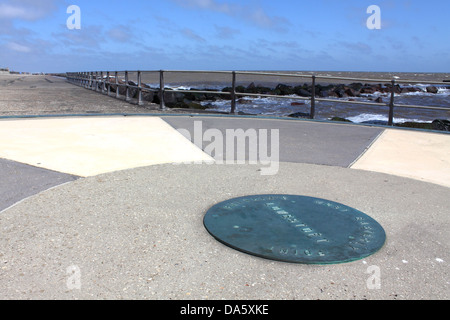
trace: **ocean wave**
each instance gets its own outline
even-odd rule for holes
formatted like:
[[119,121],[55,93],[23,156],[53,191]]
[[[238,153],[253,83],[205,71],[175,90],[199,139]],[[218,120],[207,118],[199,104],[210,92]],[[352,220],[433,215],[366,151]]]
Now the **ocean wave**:
[[[355,116],[347,117],[347,119],[355,123],[376,122],[386,122],[389,120],[387,116],[382,115],[378,114],[372,114],[364,113]],[[431,121],[426,121],[418,119],[394,118],[394,123],[416,122],[425,123],[431,123]]]

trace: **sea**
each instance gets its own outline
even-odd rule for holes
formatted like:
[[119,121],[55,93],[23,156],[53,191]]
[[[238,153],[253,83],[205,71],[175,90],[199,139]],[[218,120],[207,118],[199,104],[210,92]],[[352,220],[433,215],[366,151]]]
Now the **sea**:
[[[429,123],[437,119],[443,119],[450,120],[450,81],[450,73],[417,73],[325,71],[321,72],[303,71],[262,71],[260,72],[275,74],[271,76],[262,75],[236,74],[236,85],[247,86],[251,84],[275,88],[279,83],[293,86],[311,83],[311,77],[298,78],[283,76],[285,74],[293,74],[305,76],[316,75],[318,84],[349,84],[353,83],[374,84],[378,83],[365,81],[367,79],[379,80],[379,84],[388,84],[394,77],[402,87],[412,86],[421,89],[417,92],[404,93],[395,95],[395,104],[444,108],[444,110],[397,107],[394,110],[394,123],[415,122]],[[315,119],[322,120],[329,120],[334,117],[344,118],[356,123],[379,122],[384,122],[388,121],[390,94],[377,92],[373,94],[364,94],[359,97],[329,98],[334,101],[316,101]],[[253,97],[240,96],[236,107],[238,112],[255,115],[278,116],[288,116],[297,112],[310,113],[310,100],[298,100],[296,95],[292,95],[281,99],[272,97]],[[202,90],[204,89],[221,91],[224,87],[231,87],[231,74],[215,73],[165,71],[165,88],[189,90],[194,89]],[[200,102],[211,111],[222,112],[230,112],[231,104],[229,100],[221,99]],[[377,106],[342,103],[349,100],[373,103],[379,97],[386,106]],[[152,87],[159,86],[154,75],[147,75],[149,81],[145,81],[145,73],[142,79]],[[428,93],[426,88],[431,85],[437,88],[437,93]],[[353,78],[348,80],[320,78],[321,77],[336,77]],[[439,84],[429,84],[437,81]]]

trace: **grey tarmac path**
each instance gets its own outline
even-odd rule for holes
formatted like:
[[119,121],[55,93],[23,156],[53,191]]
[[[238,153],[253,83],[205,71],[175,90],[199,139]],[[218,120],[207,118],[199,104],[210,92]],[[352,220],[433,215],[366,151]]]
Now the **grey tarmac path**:
[[[327,165],[344,167],[348,167],[359,158],[384,130],[383,128],[315,122],[298,120],[284,120],[253,118],[236,118],[212,116],[208,117],[202,116],[189,117],[185,116],[162,116],[161,118],[178,130],[185,129],[190,133],[190,139],[194,144],[199,132],[202,137],[210,129],[219,130],[223,138],[223,154],[209,154],[216,159],[228,159],[226,144],[227,129],[233,134],[240,129],[250,137],[253,132],[260,133],[262,129],[267,129],[268,152],[262,155],[270,155],[271,137],[272,130],[279,130],[279,161]],[[202,138],[202,143],[200,147],[204,150],[212,142]],[[231,159],[244,159],[238,157],[236,147]],[[249,160],[248,149],[244,160]],[[259,136],[253,141],[261,142]]]
[[21,201],[21,200],[58,185],[76,180],[78,177],[76,176],[36,167],[5,159],[0,159],[0,212],[13,205]]

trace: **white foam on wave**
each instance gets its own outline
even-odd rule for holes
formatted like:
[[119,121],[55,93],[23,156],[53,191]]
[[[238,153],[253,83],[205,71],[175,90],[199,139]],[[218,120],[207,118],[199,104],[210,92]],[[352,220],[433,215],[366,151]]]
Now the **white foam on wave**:
[[[358,115],[350,117],[347,117],[347,119],[355,123],[362,123],[370,121],[382,121],[386,122],[389,120],[387,116],[376,114],[363,113],[363,114]],[[416,122],[425,123],[432,123],[429,121],[425,121],[417,119],[396,118],[394,118],[394,123]]]

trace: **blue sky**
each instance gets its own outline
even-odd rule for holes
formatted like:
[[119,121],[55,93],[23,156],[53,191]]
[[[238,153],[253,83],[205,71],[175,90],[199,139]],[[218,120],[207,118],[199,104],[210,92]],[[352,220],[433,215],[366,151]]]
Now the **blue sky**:
[[[314,1],[262,0],[150,0],[146,1],[86,0],[0,0],[0,67],[8,67],[17,71],[48,72],[103,70],[266,70],[355,71],[432,72],[450,72],[450,0],[318,0]],[[71,5],[77,5],[81,10],[81,29],[70,30],[65,23],[69,17],[66,9]],[[377,5],[381,10],[381,29],[370,30],[365,23],[369,17],[366,9],[371,5]]]

